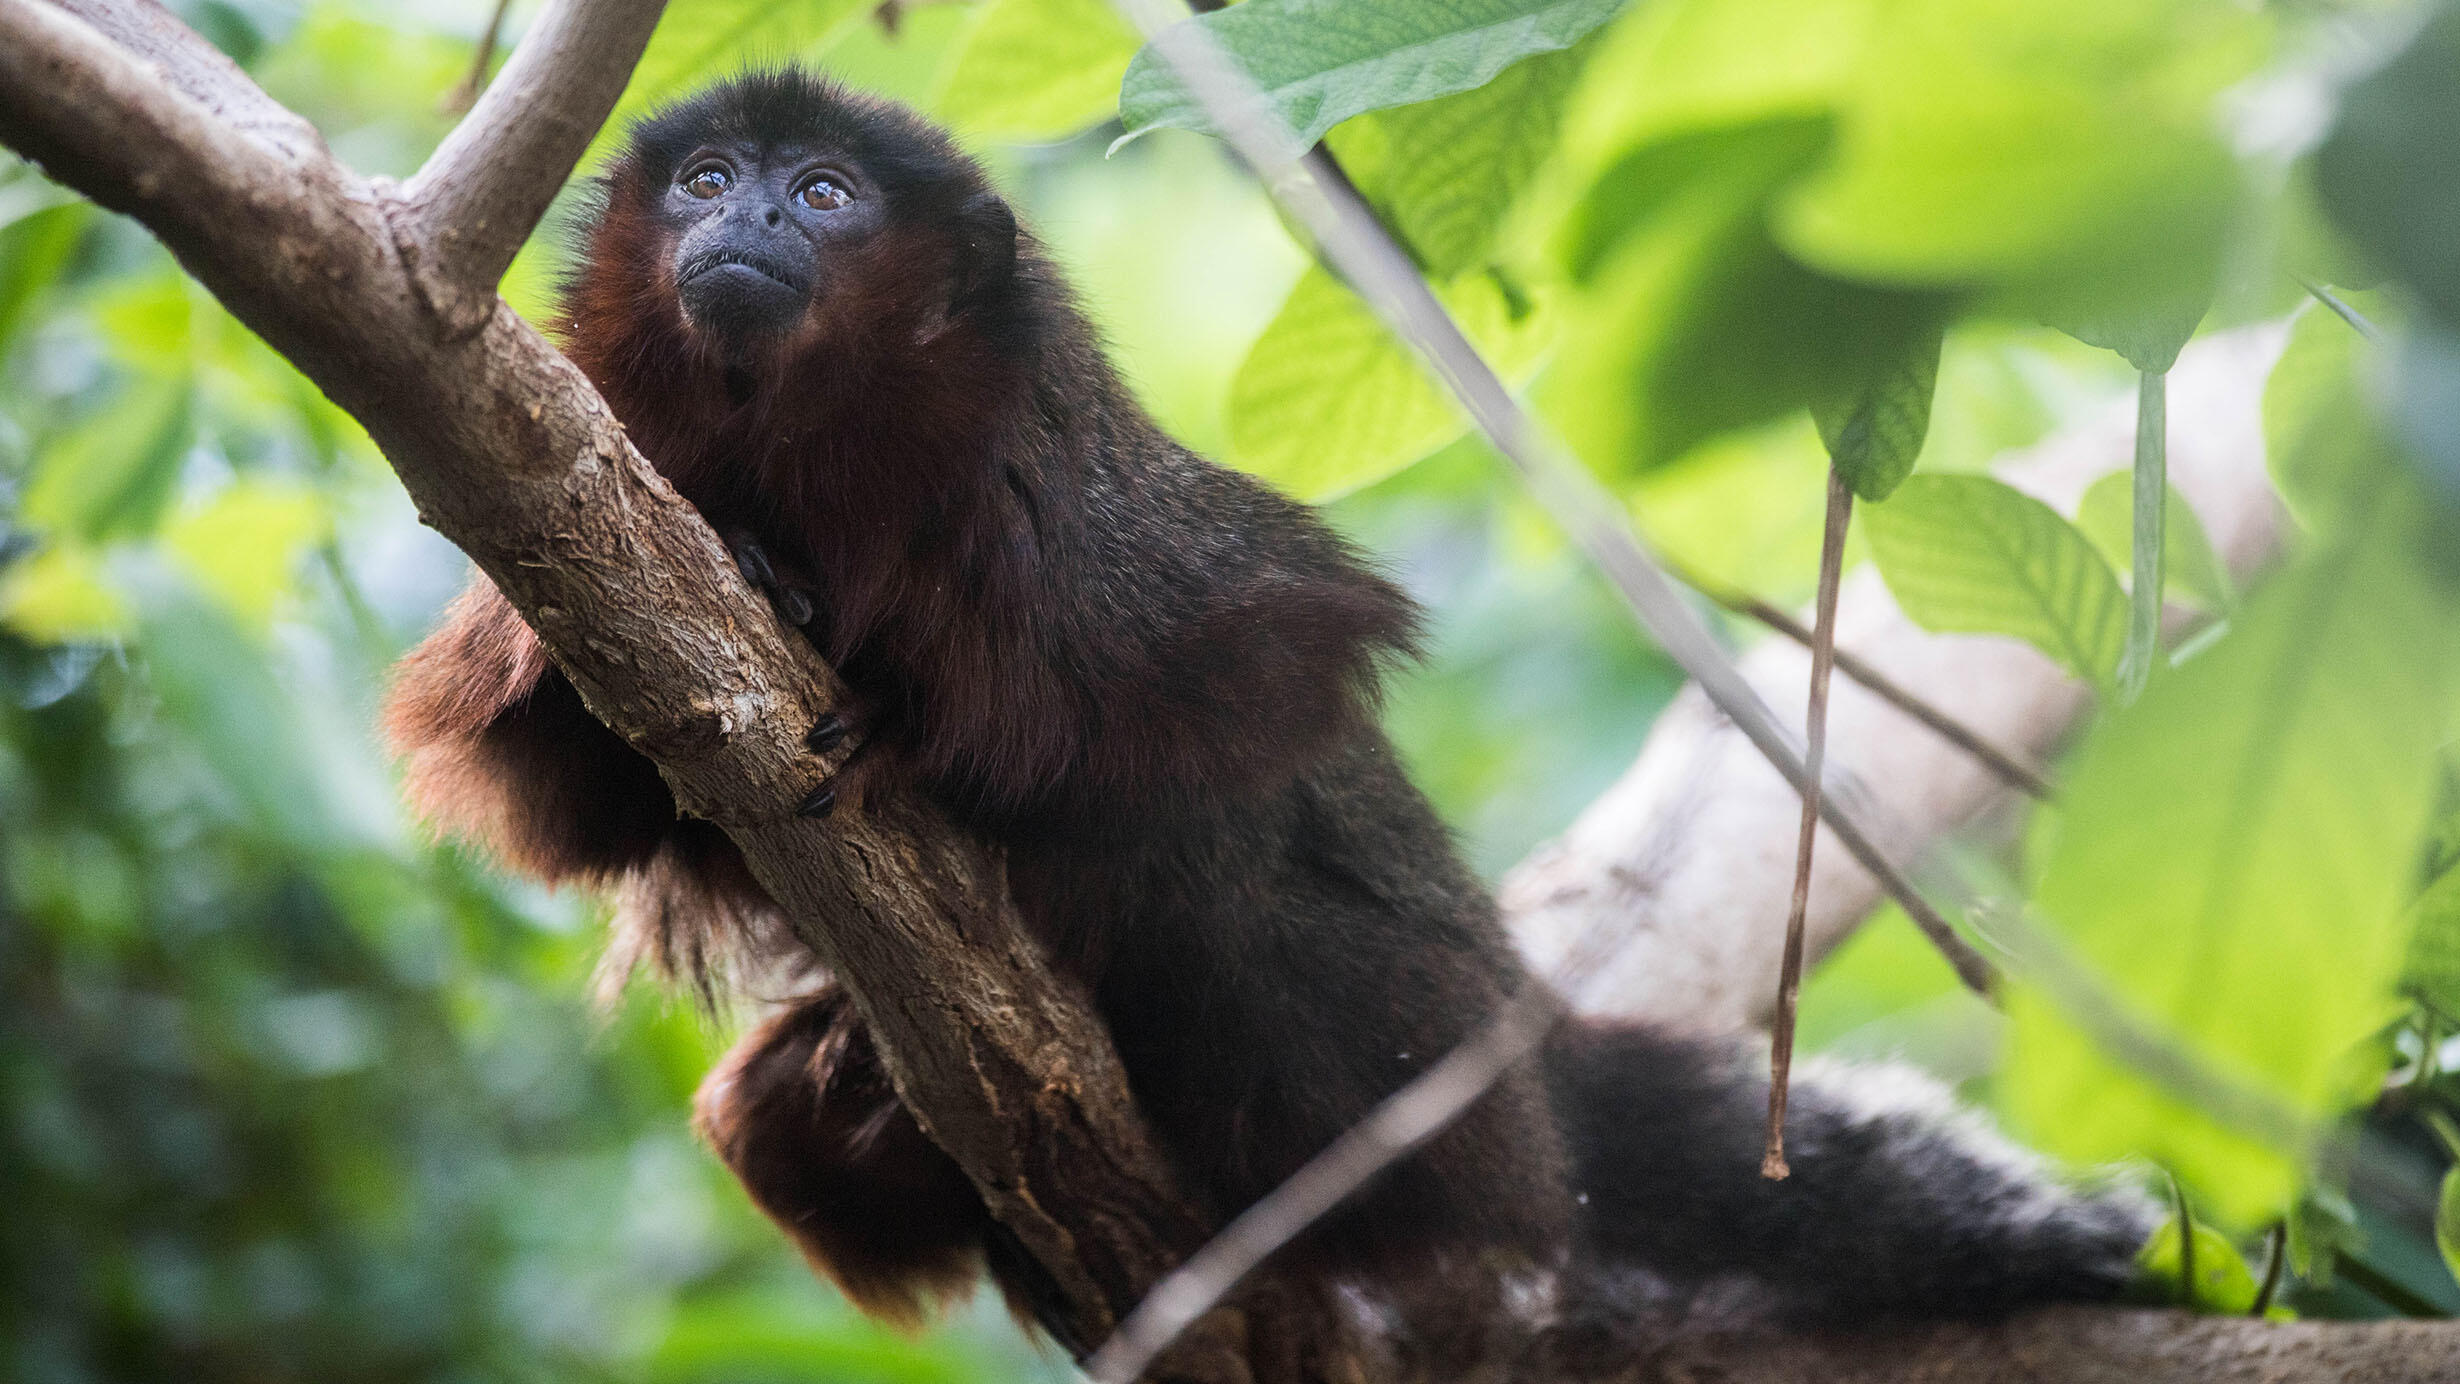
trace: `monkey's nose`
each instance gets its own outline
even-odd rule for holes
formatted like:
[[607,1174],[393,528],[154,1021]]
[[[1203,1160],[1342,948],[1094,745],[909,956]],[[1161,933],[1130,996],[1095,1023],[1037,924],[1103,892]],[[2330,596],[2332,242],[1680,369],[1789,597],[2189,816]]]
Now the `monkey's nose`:
[[772,203],[762,209],[762,218],[765,226],[773,230],[779,227],[784,219],[784,215],[781,209]]

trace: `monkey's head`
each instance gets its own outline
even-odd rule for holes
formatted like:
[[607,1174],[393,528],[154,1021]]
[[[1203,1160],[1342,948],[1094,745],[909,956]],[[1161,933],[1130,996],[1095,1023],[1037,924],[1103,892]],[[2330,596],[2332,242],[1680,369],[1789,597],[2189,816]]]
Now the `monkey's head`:
[[571,294],[576,336],[608,331],[613,322],[589,323],[592,312],[666,319],[707,355],[746,366],[823,350],[857,351],[894,336],[917,342],[970,315],[988,315],[1016,273],[1017,229],[1012,214],[976,167],[937,130],[899,107],[858,96],[791,66],[732,78],[643,121],[605,182],[606,203]]

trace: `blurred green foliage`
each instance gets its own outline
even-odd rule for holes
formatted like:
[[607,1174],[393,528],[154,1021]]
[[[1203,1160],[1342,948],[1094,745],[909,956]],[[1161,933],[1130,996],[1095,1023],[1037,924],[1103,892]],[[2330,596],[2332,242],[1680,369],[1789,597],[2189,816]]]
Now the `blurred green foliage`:
[[[1811,979],[1804,1041],[1858,1058],[1904,1056],[1961,1083],[2053,1153],[2169,1169],[2193,1212],[2199,1302],[2242,1306],[2249,1235],[2285,1222],[2301,1312],[2460,1310],[2452,1125],[2460,1107],[2460,775],[2450,763],[2460,456],[2460,323],[2450,307],[2460,4],[2201,0],[1473,0],[1408,13],[1355,0],[1250,0],[1203,21],[1268,78],[1280,109],[1327,146],[1471,330],[1683,568],[1785,602],[1808,594],[1832,460],[1866,501],[1849,545],[1928,626],[2024,638],[2105,683],[2124,639],[2130,478],[2105,477],[2070,515],[1978,474],[1993,457],[2113,406],[2196,332],[2282,316],[2323,283],[2357,316],[2298,315],[2264,400],[2270,466],[2298,527],[2281,570],[2239,593],[2180,503],[2167,504],[2168,595],[2211,619],[2132,704],[2097,714],[2013,857],[1986,834],[1946,852],[2086,966],[2102,1002],[2317,1133],[2269,1140],[2104,1050],[2066,1002],[2019,984],[2004,1018],[1962,992],[1909,923],[1889,909]],[[459,582],[459,558],[423,530],[357,427],[223,312],[142,233],[0,164],[0,1373],[23,1380],[1008,1380],[1065,1374],[980,1308],[915,1341],[865,1325],[807,1274],[688,1137],[684,1105],[726,1032],[649,994],[604,1017],[584,1005],[597,905],[538,893],[414,832],[366,727],[383,671]],[[1102,0],[1001,0],[898,8],[893,27],[856,0],[676,0],[621,106],[626,117],[743,63],[799,57],[943,115],[975,146],[1073,277],[1143,398],[1182,439],[1321,500],[1434,611],[1434,655],[1393,690],[1394,734],[1481,871],[1497,875],[1617,775],[1677,680],[1367,309],[1295,243]],[[365,172],[407,174],[443,134],[487,1],[187,0],[177,7]],[[504,292],[533,321],[550,319],[569,211],[525,249]],[[2176,1231],[2146,1250],[2176,1274]]]

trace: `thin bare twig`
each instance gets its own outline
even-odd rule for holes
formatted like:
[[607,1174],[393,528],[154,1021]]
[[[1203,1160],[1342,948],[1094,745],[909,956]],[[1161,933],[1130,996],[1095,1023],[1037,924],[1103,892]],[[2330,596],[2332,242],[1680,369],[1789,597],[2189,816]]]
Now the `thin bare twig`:
[[[1899,683],[1853,652],[1839,647],[1831,652],[1835,669],[1976,760],[2009,786],[2045,802],[2055,797],[2056,790],[2046,775]],[[1719,607],[1752,620],[1807,649],[1813,647],[1814,631],[1779,606],[1668,562],[1669,573]]]
[[1787,922],[1771,1048],[1771,1084],[1762,1177],[1778,1181],[1791,1175],[1784,1154],[1783,1130],[1788,1101],[1814,852],[1819,825],[1828,700],[1844,542],[1851,518],[1853,493],[1842,472],[1832,464],[1829,471],[1806,717],[1806,773],[1794,882]]
[[[1619,502],[1515,399],[1426,284],[1413,263],[1360,198],[1299,144],[1244,73],[1174,0],[1113,0],[1171,68],[1286,213],[1312,236],[1320,253],[1398,338],[1411,346],[1523,478],[1541,505],[1604,573],[1653,638],[1798,792],[1806,786],[1806,771],[1791,737],[1745,680],[1634,533]],[[1987,996],[1992,988],[1992,968],[1884,853],[1856,815],[1830,794],[1822,796],[1822,820],[1945,956],[1965,985]]]
[[497,0],[493,10],[474,52],[472,63],[464,78],[439,101],[439,109],[447,113],[458,114],[468,111],[486,82],[511,0]]

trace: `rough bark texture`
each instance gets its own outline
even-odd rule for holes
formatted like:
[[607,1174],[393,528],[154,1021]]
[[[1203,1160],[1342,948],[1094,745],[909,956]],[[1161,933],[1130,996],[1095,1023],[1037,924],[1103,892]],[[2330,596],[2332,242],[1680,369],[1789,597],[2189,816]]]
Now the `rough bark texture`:
[[[238,315],[368,428],[430,523],[460,544],[522,610],[598,715],[659,763],[682,805],[721,824],[864,1010],[905,1096],[1057,1284],[1074,1335],[1093,1341],[1202,1235],[1144,1136],[1105,1033],[1023,940],[998,861],[920,801],[884,796],[820,825],[790,810],[828,767],[802,749],[799,733],[831,704],[835,679],[742,582],[717,538],[639,457],[582,376],[492,296],[493,280],[613,99],[661,8],[656,0],[557,0],[536,20],[504,99],[489,99],[404,194],[335,165],[314,133],[150,0],[0,0],[0,136],[68,185],[145,223]],[[2116,1313],[2060,1312],[1991,1330],[1939,1329],[1900,1339],[1759,1339],[1681,1334],[1616,1378],[1749,1381],[1913,1379],[2213,1381],[2343,1377],[2395,1381],[2450,1377],[2451,1327],[2295,1327]],[[1244,1318],[1227,1311],[1209,1316],[1161,1369],[1173,1378],[1243,1379]]]

